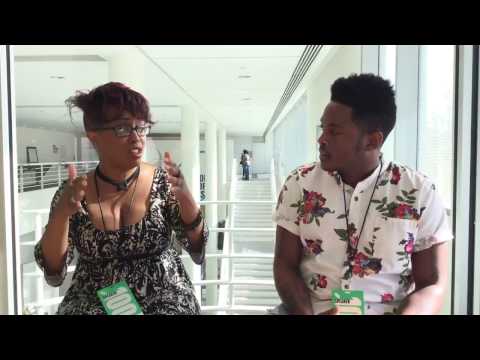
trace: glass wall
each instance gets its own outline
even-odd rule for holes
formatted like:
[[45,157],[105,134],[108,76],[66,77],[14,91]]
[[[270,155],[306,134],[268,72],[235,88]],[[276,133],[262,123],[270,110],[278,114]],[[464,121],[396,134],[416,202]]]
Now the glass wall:
[[[418,146],[417,161],[418,169],[434,181],[447,209],[451,225],[453,229],[452,215],[454,187],[454,150],[453,146],[454,142],[455,80],[455,46],[420,46],[419,63]],[[451,298],[450,281],[447,296],[445,300],[443,313],[450,313]],[[449,244],[450,256],[449,266],[450,274],[453,255],[452,248],[452,243]]]
[[304,164],[307,158],[307,145],[305,141],[308,123],[307,118],[306,96],[302,96],[287,115],[280,125],[274,129],[274,148],[275,160],[279,167],[279,173],[282,178],[286,178],[291,171],[297,167]]
[[[64,101],[78,91],[87,91],[110,81],[121,81],[141,92],[154,104],[151,108],[153,120],[163,119],[169,122],[169,128],[160,120],[151,131],[154,136],[158,132],[158,127],[166,128],[172,132],[179,133],[180,108],[155,106],[156,100],[148,95],[157,92],[145,86],[145,75],[158,70],[144,63],[143,56],[138,56],[136,49],[129,46],[14,46],[14,53],[17,161],[18,195],[18,226],[20,249],[21,274],[20,289],[23,306],[20,312],[26,314],[51,314],[55,312],[71,282],[77,255],[68,270],[67,276],[61,287],[52,287],[46,284],[43,276],[34,260],[34,247],[41,237],[48,219],[51,201],[60,184],[68,177],[67,164],[73,164],[76,168],[79,176],[97,167],[98,157],[84,131],[82,114],[78,109],[74,109],[71,117]],[[150,136],[147,141],[146,161],[159,166],[158,154]],[[128,70],[136,64],[134,73]]]
[[[106,82],[109,77],[108,61],[99,56],[83,55],[81,50],[66,46],[61,49],[57,47],[45,47],[15,46],[15,72],[16,125],[18,193],[18,224],[20,247],[21,275],[23,305],[22,314],[53,314],[71,282],[72,266],[65,281],[60,287],[49,287],[34,260],[33,252],[34,247],[41,237],[48,218],[52,198],[61,182],[67,178],[67,164],[74,164],[80,175],[96,167],[97,154],[85,136],[81,114],[75,109],[71,119],[64,102],[78,90],[87,90]],[[77,55],[64,56],[69,53]]]
[[450,46],[432,45],[434,46],[421,46],[420,52],[419,101],[418,147],[418,169],[434,179],[440,193],[448,208],[452,210],[453,202],[453,169],[454,151],[453,147],[454,141],[454,109],[455,51],[455,46]]
[[[21,270],[20,290],[24,304],[18,312],[28,314],[54,313],[70,283],[71,271],[62,287],[54,288],[47,286],[33,258],[33,247],[40,238],[47,220],[51,200],[59,184],[67,177],[66,164],[74,162],[80,173],[88,171],[96,166],[97,155],[83,133],[80,112],[73,113],[73,122],[69,117],[63,101],[78,90],[86,90],[108,81],[113,75],[109,60],[123,50],[118,47],[105,47],[94,55],[77,46],[71,48],[15,46],[15,82],[17,167],[16,172],[18,183],[18,233],[20,253],[18,259]],[[454,202],[455,77],[455,46],[447,45],[410,46],[412,57],[403,51],[402,59],[408,58],[409,63],[417,65],[406,70],[403,60],[399,62],[398,51],[401,46],[381,45],[378,49],[378,71],[396,86],[399,81],[403,81],[401,92],[412,91],[419,94],[408,105],[411,116],[408,124],[416,141],[412,144],[407,132],[391,134],[384,147],[386,156],[395,160],[401,158],[402,150],[415,148],[416,168],[434,181],[452,217]],[[273,132],[273,154],[280,177],[286,177],[291,170],[304,163],[308,149],[304,141],[304,134],[309,131],[307,102],[304,94]],[[168,110],[164,109],[156,114],[167,119],[171,123],[175,123],[180,115]],[[444,314],[450,312],[451,296],[450,292],[445,302]],[[266,213],[265,227],[271,226],[269,210],[261,211]],[[243,222],[246,227],[258,224],[257,218]],[[156,92],[151,89],[147,90],[147,97]],[[152,103],[160,104],[160,95]],[[477,279],[480,273],[477,256]],[[478,312],[480,302],[477,298],[476,304]],[[155,151],[155,142],[150,145]],[[400,98],[405,94],[397,93]]]

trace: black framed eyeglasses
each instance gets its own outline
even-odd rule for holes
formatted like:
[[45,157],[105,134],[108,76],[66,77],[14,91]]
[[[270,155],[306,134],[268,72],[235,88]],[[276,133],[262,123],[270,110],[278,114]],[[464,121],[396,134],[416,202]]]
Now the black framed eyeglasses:
[[142,137],[148,135],[150,132],[151,126],[139,126],[133,127],[129,125],[117,125],[119,126],[111,127],[107,127],[97,128],[93,131],[113,130],[116,136],[119,137],[125,137],[129,136],[132,132],[134,130],[135,130],[138,136]]

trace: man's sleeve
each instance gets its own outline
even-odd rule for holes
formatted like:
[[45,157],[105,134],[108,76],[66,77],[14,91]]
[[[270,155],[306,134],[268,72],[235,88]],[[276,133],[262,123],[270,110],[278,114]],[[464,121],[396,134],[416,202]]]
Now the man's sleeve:
[[276,208],[273,217],[273,221],[278,225],[284,228],[299,237],[300,232],[298,219],[299,219],[297,211],[298,207],[292,206],[298,203],[298,201],[302,199],[302,193],[299,185],[296,179],[296,170],[290,174],[283,185],[279,195]]
[[417,239],[414,246],[414,252],[425,250],[436,244],[452,240],[453,236],[450,225],[450,220],[445,207],[444,203],[441,198],[439,193],[434,184],[430,184],[426,187],[425,194],[421,203],[421,208],[424,208],[419,221],[418,228]]

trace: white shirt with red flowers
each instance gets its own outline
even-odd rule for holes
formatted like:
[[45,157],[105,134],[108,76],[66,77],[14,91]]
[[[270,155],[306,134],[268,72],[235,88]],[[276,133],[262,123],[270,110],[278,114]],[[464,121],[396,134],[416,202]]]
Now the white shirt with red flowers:
[[[434,184],[424,175],[407,167],[385,162],[354,188],[344,183],[349,225],[347,230],[342,180],[338,172],[330,173],[321,169],[320,162],[296,168],[288,177],[280,192],[273,220],[280,226],[300,237],[304,251],[300,267],[302,276],[309,289],[314,313],[318,314],[331,308],[331,290],[347,283],[351,290],[363,290],[367,314],[377,314],[394,313],[403,299],[414,290],[411,257],[412,253],[422,251],[437,243],[448,241],[453,238],[445,208]],[[378,183],[367,214],[363,231],[359,240],[359,232],[378,176]],[[349,257],[347,254],[347,240],[351,245]]]

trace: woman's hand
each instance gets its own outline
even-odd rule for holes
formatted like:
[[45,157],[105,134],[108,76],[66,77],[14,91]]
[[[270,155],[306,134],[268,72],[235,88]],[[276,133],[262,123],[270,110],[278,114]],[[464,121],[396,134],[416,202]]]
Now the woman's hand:
[[71,163],[68,166],[68,171],[69,179],[66,184],[64,191],[55,210],[65,216],[69,217],[77,212],[81,209],[81,205],[80,201],[84,199],[88,185],[86,175],[77,177],[77,172],[75,167]]
[[188,188],[185,180],[180,170],[179,166],[174,162],[169,152],[165,152],[164,157],[164,167],[167,173],[167,180],[171,185],[171,192],[175,195],[177,199],[186,197],[191,196],[190,192]]

